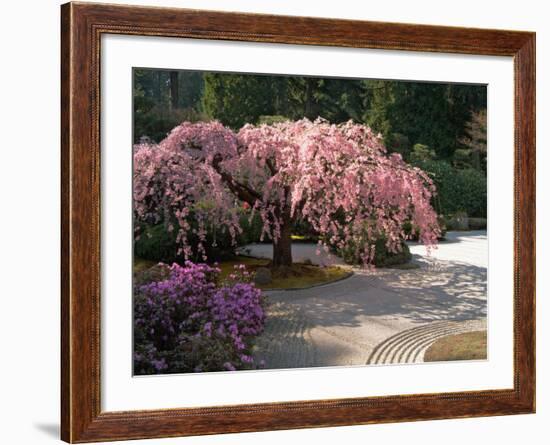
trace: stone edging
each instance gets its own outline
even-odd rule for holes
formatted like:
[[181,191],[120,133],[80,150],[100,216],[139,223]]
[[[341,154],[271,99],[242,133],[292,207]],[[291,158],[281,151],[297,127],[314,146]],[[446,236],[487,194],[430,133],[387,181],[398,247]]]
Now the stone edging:
[[281,291],[289,291],[306,290],[314,288],[329,285],[341,281],[346,280],[356,274],[352,271],[349,271],[347,274],[332,281],[316,284],[309,286],[305,287],[291,288],[280,288],[260,289],[264,292]]

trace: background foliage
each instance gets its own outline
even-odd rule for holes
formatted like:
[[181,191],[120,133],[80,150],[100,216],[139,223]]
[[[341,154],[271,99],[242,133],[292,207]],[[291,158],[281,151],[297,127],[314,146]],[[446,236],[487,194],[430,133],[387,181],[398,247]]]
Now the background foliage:
[[[312,120],[321,117],[333,123],[339,123],[351,120],[369,125],[374,131],[382,133],[389,151],[399,151],[408,161],[415,144],[421,144],[433,151],[436,159],[443,159],[459,166],[483,170],[486,157],[486,86],[476,85],[359,79],[322,78],[297,76],[282,76],[143,69],[134,69],[134,139],[137,143],[143,135],[158,143],[178,123],[184,120],[192,121],[215,119],[236,130],[247,123],[255,124],[286,119],[297,120],[306,117]],[[455,160],[456,150],[462,150]]]
[[[487,213],[486,164],[487,151],[486,122],[487,90],[485,86],[477,85],[359,79],[320,78],[300,76],[278,76],[211,72],[134,69],[134,142],[148,140],[159,143],[170,130],[183,121],[191,122],[216,120],[236,130],[247,123],[258,124],[322,117],[333,123],[339,123],[351,120],[369,125],[374,131],[382,134],[388,151],[401,153],[406,161],[426,171],[434,181],[438,192],[432,203],[438,213],[450,219],[456,214],[485,219]],[[144,258],[168,261],[174,260],[174,236],[165,232],[162,225],[151,228],[152,239],[142,238],[135,243],[136,254]],[[231,249],[227,235],[216,229],[216,245],[213,257],[223,258]],[[256,221],[239,240],[239,244],[259,241],[260,228]],[[301,223],[294,228],[294,233],[315,241],[316,235],[307,224]]]

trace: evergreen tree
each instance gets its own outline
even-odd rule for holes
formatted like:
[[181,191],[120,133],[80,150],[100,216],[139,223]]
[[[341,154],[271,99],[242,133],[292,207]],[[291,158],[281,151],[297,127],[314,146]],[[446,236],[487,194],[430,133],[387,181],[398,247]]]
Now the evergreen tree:
[[486,107],[486,89],[479,86],[395,81],[377,81],[367,80],[363,83],[366,110],[363,115],[363,120],[374,129],[383,134],[390,149],[404,142],[409,148],[416,143],[426,145],[434,150],[439,158],[448,159],[452,157],[456,149],[461,147],[460,141],[466,134],[467,124],[472,112]]
[[202,104],[206,113],[210,118],[218,120],[224,124],[236,129],[247,123],[256,123],[261,115],[274,114],[274,84],[272,76],[248,75],[221,73],[205,73],[204,78],[204,92],[202,100]]

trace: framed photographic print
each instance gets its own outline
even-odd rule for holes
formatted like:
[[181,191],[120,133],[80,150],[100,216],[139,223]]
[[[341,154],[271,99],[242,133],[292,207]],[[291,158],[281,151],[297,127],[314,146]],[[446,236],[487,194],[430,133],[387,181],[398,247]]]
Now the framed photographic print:
[[535,33],[81,3],[62,5],[62,439],[70,443],[448,418],[533,413],[535,402]]

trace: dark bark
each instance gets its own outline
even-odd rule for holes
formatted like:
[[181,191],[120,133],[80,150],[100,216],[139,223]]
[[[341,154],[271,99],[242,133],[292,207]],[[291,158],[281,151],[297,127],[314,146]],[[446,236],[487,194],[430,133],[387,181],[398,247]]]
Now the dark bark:
[[292,265],[292,248],[291,250],[292,241],[291,237],[292,227],[289,211],[287,211],[282,219],[283,223],[280,229],[280,236],[277,240],[273,242],[273,267],[290,266]]
[[176,71],[171,71],[170,74],[170,83],[171,105],[174,110],[175,109],[179,108],[179,73]]
[[[280,216],[279,220],[281,221],[280,232],[280,237],[273,241],[273,267],[292,266],[292,252],[291,248],[292,220],[291,214],[289,206],[285,206],[282,210],[279,208],[276,213]],[[232,193],[241,200],[248,203],[252,207],[258,201],[262,201],[262,195],[250,187],[246,184],[241,183],[233,178],[232,175],[222,170],[221,166],[222,158],[219,154],[214,157],[212,162],[212,166],[217,173],[220,174],[222,180]],[[276,169],[272,161],[268,159],[267,165],[273,176],[276,172]],[[290,190],[287,186],[285,189],[285,201],[288,202],[290,195]]]
[[304,116],[311,120],[313,120],[317,117],[316,114],[314,99],[313,95],[316,85],[315,86],[316,80],[312,79],[306,79],[305,91],[304,112]]
[[162,97],[162,90],[161,86],[162,82],[162,76],[163,72],[159,70],[156,74],[155,93],[154,91],[155,99],[156,101],[160,102]]
[[262,199],[262,195],[254,190],[248,186],[237,181],[229,173],[222,171],[220,164],[222,161],[222,157],[218,154],[213,158],[212,166],[215,170],[221,177],[223,181],[228,187],[231,192],[240,199],[248,203],[252,208],[256,202]]
[[481,153],[479,149],[478,148],[474,148],[472,151],[472,163],[474,168],[479,171],[480,169],[481,171]]

